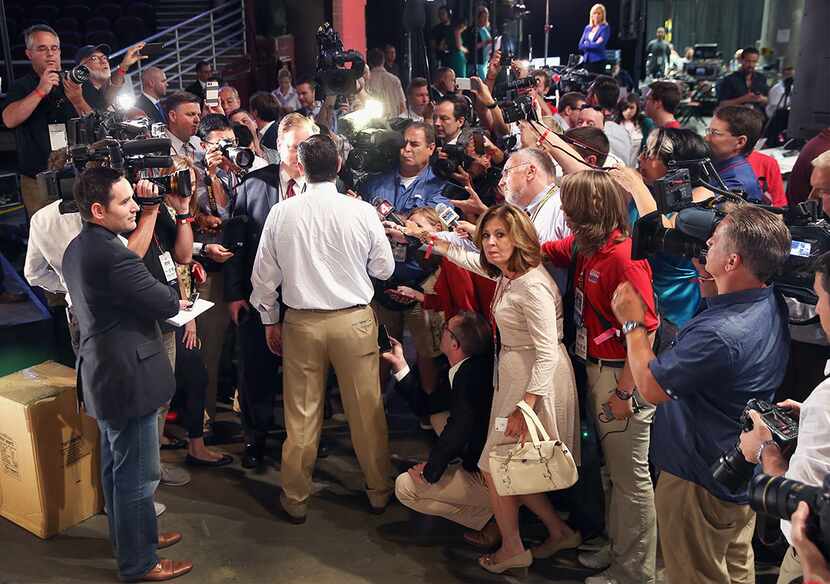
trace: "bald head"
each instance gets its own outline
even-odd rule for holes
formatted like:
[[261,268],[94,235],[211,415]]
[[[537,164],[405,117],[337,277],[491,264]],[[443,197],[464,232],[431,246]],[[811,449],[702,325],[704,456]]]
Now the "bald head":
[[149,67],[143,71],[142,78],[142,91],[148,95],[157,99],[162,99],[165,95],[167,91],[167,81],[166,74],[159,67]]

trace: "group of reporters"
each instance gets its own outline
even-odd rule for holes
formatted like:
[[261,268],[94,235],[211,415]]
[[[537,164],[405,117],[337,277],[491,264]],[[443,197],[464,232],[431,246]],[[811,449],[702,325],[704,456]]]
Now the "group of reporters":
[[[246,446],[243,467],[261,466],[280,393],[287,437],[282,447],[282,508],[291,523],[305,522],[324,413],[329,363],[333,366],[358,461],[365,475],[370,511],[382,513],[392,497],[423,513],[444,516],[469,528],[468,542],[492,550],[478,561],[489,572],[520,570],[599,534],[605,521],[609,546],[579,559],[599,571],[587,584],[655,582],[658,536],[668,578],[676,582],[754,582],[753,536],[755,520],[744,493],[732,495],[713,479],[709,467],[741,434],[738,420],[750,397],[773,401],[787,366],[789,343],[786,308],[768,282],[790,254],[790,236],[780,216],[751,205],[735,207],[718,225],[708,242],[706,264],[660,253],[644,261],[631,259],[632,223],[658,208],[647,186],[664,176],[670,164],[713,156],[727,185],[744,184],[744,157],[760,133],[739,105],[719,110],[705,139],[673,125],[668,115],[643,140],[637,173],[629,134],[610,118],[620,93],[613,79],[601,77],[584,94],[565,98],[552,124],[576,125],[561,135],[534,121],[507,124],[493,96],[500,65],[497,51],[482,79],[472,78],[473,101],[456,94],[444,70],[433,86],[412,82],[406,111],[425,119],[407,124],[396,169],[358,181],[348,197],[336,188],[348,177],[335,136],[301,113],[282,116],[269,99],[252,99],[249,110],[263,151],[273,146],[278,162],[242,174],[218,144],[239,140],[227,115],[203,109],[198,96],[164,93],[154,71],[144,83],[146,102],[165,118],[176,172],[190,173],[194,189],[157,201],[158,185],[145,179],[131,185],[110,168],[87,168],[75,185],[78,214],[60,214],[56,202],[38,211],[36,184],[23,188],[33,223],[26,277],[51,292],[69,291],[85,408],[100,421],[106,506],[122,579],[166,580],[191,570],[192,564],[159,559],[155,550],[180,540],[180,534],[158,534],[152,495],[163,473],[155,444],[163,441],[165,412],[179,377],[187,400],[188,463],[216,467],[233,461],[202,440],[202,410],[214,416],[218,358],[229,321],[236,325],[240,360],[239,395]],[[58,36],[41,26],[26,36],[35,75],[11,95],[2,116],[38,156],[24,175],[45,169],[60,116],[84,115],[93,109],[76,85],[53,74],[60,61]],[[517,441],[528,432],[518,401],[535,410],[549,434],[567,445],[580,467],[580,481],[565,498],[572,517],[564,523],[546,493],[504,498],[495,490],[487,458],[492,447]],[[428,459],[393,480],[381,389],[389,374],[415,413],[439,435]],[[188,306],[193,288],[218,305],[176,332],[156,325]],[[764,434],[758,422],[753,436],[740,436],[748,459],[781,468]],[[539,517],[549,534],[541,544],[526,550],[517,510],[523,505]],[[464,146],[465,162],[448,173],[435,172],[452,144]],[[817,575],[824,577],[800,522],[792,537]],[[385,224],[361,197],[389,204],[405,221]],[[822,325],[829,317],[825,265],[815,279]],[[451,232],[433,208],[455,206],[465,219]],[[403,329],[412,332],[418,367],[411,370],[402,353]],[[392,350],[378,357],[378,323],[393,332]],[[141,58],[139,46],[128,52],[111,83]],[[695,199],[712,197],[703,177],[692,175]],[[657,93],[651,111],[671,113],[676,104]],[[814,161],[816,181],[825,180],[829,161],[824,154]],[[522,142],[513,152],[495,145],[512,133]],[[603,498],[597,452],[601,453],[609,486]],[[797,575],[797,562],[789,552],[781,575]],[[448,181],[465,191],[466,199],[446,198]],[[801,408],[805,420],[822,393]],[[229,94],[230,117],[242,105]],[[817,196],[829,196],[826,184],[815,183]],[[482,130],[470,131],[474,113]]]

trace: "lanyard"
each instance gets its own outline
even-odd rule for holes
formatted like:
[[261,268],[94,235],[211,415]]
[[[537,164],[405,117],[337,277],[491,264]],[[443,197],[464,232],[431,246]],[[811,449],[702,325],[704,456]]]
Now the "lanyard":
[[535,221],[541,209],[546,202],[555,194],[557,185],[554,182],[548,190],[543,198],[536,207],[533,212],[530,216],[531,223],[535,223]]

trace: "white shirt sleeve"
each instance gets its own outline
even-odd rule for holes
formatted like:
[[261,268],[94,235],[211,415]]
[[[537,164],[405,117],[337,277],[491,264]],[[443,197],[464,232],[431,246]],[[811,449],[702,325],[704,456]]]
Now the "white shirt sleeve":
[[446,231],[442,231],[435,234],[437,238],[446,241],[451,244],[462,248],[468,251],[478,252],[479,251],[472,240],[460,236],[453,232]]
[[24,276],[31,286],[37,286],[42,288],[47,291],[55,293],[66,293],[67,291],[62,283],[60,278],[57,273],[48,262],[41,251],[34,236],[30,238],[25,260],[24,269]]
[[371,240],[367,266],[367,271],[370,276],[382,280],[387,280],[392,274],[394,270],[395,264],[390,242],[386,236],[382,223],[377,219],[377,215],[374,209],[370,208],[366,215],[367,224]]
[[283,282],[283,274],[277,258],[276,228],[279,205],[275,205],[270,211],[263,229],[258,247],[251,277],[252,289],[250,300],[251,305],[261,314],[262,321],[264,325],[275,324],[279,321],[278,288]]

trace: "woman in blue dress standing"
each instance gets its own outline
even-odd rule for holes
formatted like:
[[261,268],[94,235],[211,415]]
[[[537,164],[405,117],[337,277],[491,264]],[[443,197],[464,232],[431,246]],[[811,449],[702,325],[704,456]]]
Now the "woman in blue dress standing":
[[605,49],[610,36],[610,27],[606,19],[606,10],[603,4],[597,3],[591,9],[589,13],[589,24],[585,27],[579,43],[579,49],[584,57],[584,65],[589,71],[597,73],[605,73],[606,63]]

